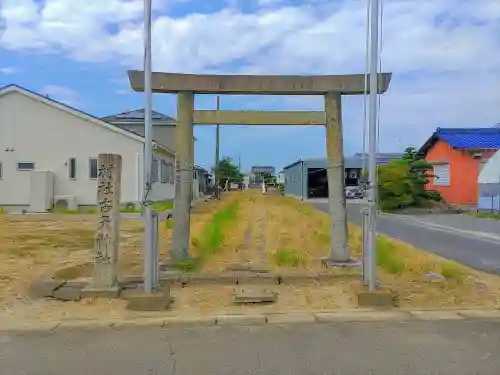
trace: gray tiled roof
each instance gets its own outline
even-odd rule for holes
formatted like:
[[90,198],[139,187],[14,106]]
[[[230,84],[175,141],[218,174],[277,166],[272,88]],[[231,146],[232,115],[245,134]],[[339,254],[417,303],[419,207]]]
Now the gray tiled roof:
[[[136,109],[138,110],[128,111],[117,114],[104,117],[102,119],[109,122],[120,122],[124,121],[129,122],[144,122],[145,116],[145,109]],[[173,118],[153,110],[152,113],[152,120],[155,121],[175,122],[176,120]]]

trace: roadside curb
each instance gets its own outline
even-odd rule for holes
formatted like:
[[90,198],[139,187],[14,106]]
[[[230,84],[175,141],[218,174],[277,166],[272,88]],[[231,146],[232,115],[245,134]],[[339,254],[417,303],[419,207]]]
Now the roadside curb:
[[395,310],[355,309],[357,310],[304,312],[249,314],[214,314],[208,315],[149,317],[110,319],[90,319],[50,321],[27,321],[10,324],[2,322],[0,326],[0,333],[18,333],[55,332],[59,330],[72,329],[94,330],[101,329],[117,329],[131,327],[152,327],[165,328],[183,326],[251,326],[320,323],[364,322],[409,321],[478,320],[500,320],[500,310],[495,309],[485,310]]

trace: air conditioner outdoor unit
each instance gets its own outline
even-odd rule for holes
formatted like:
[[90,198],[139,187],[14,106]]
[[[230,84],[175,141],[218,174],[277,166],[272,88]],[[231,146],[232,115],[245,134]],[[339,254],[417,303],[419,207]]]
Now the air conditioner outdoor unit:
[[73,210],[77,210],[78,208],[75,196],[55,196],[54,201],[54,206],[61,209]]

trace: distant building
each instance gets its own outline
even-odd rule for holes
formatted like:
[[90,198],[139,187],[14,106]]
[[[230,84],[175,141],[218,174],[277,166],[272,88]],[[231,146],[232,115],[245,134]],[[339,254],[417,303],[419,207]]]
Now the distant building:
[[274,175],[275,171],[275,168],[271,166],[253,166],[252,168],[251,166],[250,180],[250,184],[252,185],[256,185],[261,184],[266,174],[270,174]]
[[[327,163],[327,158],[312,158],[310,159],[301,159],[283,168],[285,190],[285,195],[290,195],[300,197],[301,199],[318,198],[328,198]],[[352,156],[344,158],[345,177],[345,186],[360,186],[362,182],[363,153],[357,153]],[[380,153],[377,157],[377,165],[387,164],[390,160],[399,159],[404,155],[401,153]]]

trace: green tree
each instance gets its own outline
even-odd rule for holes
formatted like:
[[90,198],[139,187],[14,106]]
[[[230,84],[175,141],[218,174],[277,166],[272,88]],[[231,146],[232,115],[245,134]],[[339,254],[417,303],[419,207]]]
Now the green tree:
[[219,180],[219,187],[224,187],[227,181],[230,183],[242,183],[243,181],[244,175],[239,169],[237,165],[233,163],[232,159],[228,157],[223,157],[219,162],[219,167],[217,173]]
[[264,173],[263,176],[264,181],[268,184],[276,185],[276,176],[270,173]]
[[423,156],[418,153],[416,149],[412,147],[408,147],[405,151],[404,155],[401,159],[392,161],[385,165],[378,167],[378,187],[379,205],[382,210],[391,210],[413,206],[423,206],[430,200],[443,200],[438,192],[426,190],[425,187],[432,175],[428,173],[432,169],[432,165],[426,162]]

